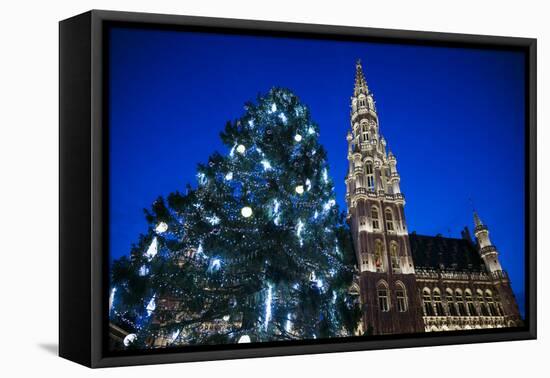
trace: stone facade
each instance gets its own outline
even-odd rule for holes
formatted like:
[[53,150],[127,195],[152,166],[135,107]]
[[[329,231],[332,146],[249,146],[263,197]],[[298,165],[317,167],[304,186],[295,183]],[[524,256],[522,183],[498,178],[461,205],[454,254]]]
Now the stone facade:
[[351,130],[347,133],[348,151],[348,172],[346,180],[347,219],[352,232],[358,269],[357,279],[363,316],[357,333],[378,334],[413,333],[417,332],[516,326],[521,322],[518,309],[507,274],[502,268],[498,259],[498,252],[489,239],[489,232],[476,213],[474,217],[476,245],[465,228],[462,239],[409,235],[404,213],[405,199],[400,189],[400,177],[397,170],[397,159],[387,148],[387,142],[381,134],[374,96],[368,87],[360,61],[356,65],[355,87],[351,101]]

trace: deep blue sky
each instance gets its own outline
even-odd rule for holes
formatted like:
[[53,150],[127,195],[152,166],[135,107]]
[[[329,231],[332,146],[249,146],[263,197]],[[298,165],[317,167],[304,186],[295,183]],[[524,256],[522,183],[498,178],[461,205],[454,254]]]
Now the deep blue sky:
[[243,104],[274,86],[290,88],[310,108],[313,120],[320,125],[320,142],[327,148],[331,175],[335,182],[338,203],[345,210],[346,134],[349,129],[349,103],[353,88],[356,59],[361,58],[369,87],[374,93],[380,120],[380,129],[397,158],[409,229],[421,234],[459,237],[463,226],[473,227],[471,198],[483,221],[489,226],[493,242],[499,249],[502,265],[509,272],[522,309],[524,294],[524,56],[517,52],[346,42],[130,29],[113,29],[110,38],[110,207],[111,257],[116,258],[129,252],[130,246],[148,228],[142,210],[149,207],[155,198],[183,188],[188,181],[195,185],[196,163],[204,162],[213,151],[228,152],[218,137],[226,122],[244,114]]

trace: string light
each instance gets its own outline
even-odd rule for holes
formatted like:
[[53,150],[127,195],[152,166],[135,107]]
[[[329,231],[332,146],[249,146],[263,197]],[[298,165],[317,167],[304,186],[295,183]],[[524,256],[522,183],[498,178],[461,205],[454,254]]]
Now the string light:
[[252,209],[248,206],[246,206],[241,209],[241,215],[246,218],[249,218],[253,213]]
[[241,154],[244,154],[246,150],[246,147],[243,145],[241,144],[237,146],[236,151]]
[[157,255],[158,251],[158,242],[156,237],[154,237],[148,249],[145,254],[146,258],[147,256],[148,261],[150,261]]

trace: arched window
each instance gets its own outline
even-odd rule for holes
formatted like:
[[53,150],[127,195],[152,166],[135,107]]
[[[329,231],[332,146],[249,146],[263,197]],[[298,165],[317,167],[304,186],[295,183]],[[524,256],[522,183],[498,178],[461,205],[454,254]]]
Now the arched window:
[[396,291],[397,307],[398,311],[401,312],[406,312],[408,307],[406,290],[403,284],[401,283],[397,283]]
[[423,292],[423,307],[425,316],[435,316],[434,310],[433,308],[431,294],[429,289],[424,287]]
[[446,299],[448,311],[449,316],[458,316],[458,313],[454,302],[452,290],[448,288],[447,290],[446,288]]
[[483,297],[483,293],[482,291],[478,289],[476,292],[476,299],[479,304],[479,306],[480,312],[482,316],[489,316],[489,312],[486,304]]
[[365,95],[361,95],[358,100],[359,100],[359,106],[362,107],[366,106],[366,100],[364,96]]
[[366,172],[367,184],[367,188],[370,190],[374,190],[374,173],[373,166],[372,162],[368,161],[366,164]]
[[486,290],[485,293],[485,300],[488,306],[489,310],[489,315],[492,316],[496,316],[498,315],[493,298],[492,293],[490,290]]
[[474,305],[473,300],[472,293],[470,289],[466,289],[465,292],[465,299],[468,312],[469,315],[472,316],[476,316],[478,315]]
[[366,123],[362,125],[362,133],[363,141],[367,141],[369,140],[368,127]]
[[380,239],[376,239],[378,240],[375,240],[375,248],[374,255],[376,271],[378,272],[382,272],[384,271],[383,262],[382,250],[383,248],[382,243]]
[[433,298],[435,309],[435,315],[438,316],[445,316],[445,314],[442,302],[440,291],[437,287],[433,291]]
[[380,282],[377,287],[377,291],[379,307],[380,311],[384,312],[388,312],[390,307],[389,296],[389,291],[387,286],[384,282]]
[[373,230],[379,230],[380,228],[379,216],[378,209],[376,206],[372,206],[371,208],[371,212],[372,226]]
[[465,305],[463,299],[462,291],[458,289],[455,292],[455,298],[456,306],[458,310],[458,315],[461,316],[466,316],[466,310]]
[[390,256],[392,272],[395,273],[400,273],[400,268],[398,252],[398,248],[397,243],[393,242],[390,245]]
[[393,214],[391,210],[392,209],[387,208],[385,211],[386,227],[387,230],[390,231],[394,231],[394,225]]

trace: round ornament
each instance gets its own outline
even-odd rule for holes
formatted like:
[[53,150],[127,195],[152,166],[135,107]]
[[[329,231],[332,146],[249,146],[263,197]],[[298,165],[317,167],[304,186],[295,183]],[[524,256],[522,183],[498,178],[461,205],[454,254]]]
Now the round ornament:
[[253,215],[251,214],[253,213],[251,208],[247,206],[246,206],[241,209],[241,215],[246,218],[248,218]]
[[240,144],[241,145],[238,145],[236,149],[238,153],[243,154],[245,153],[246,149],[244,145]]

